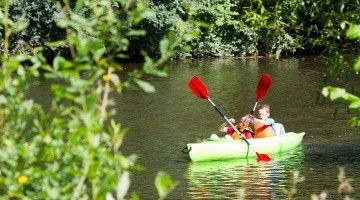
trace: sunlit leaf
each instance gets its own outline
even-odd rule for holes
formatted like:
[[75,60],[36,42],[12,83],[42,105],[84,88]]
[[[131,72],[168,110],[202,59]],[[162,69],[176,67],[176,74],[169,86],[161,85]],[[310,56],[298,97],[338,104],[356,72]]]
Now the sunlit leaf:
[[353,39],[358,38],[360,38],[360,27],[359,25],[355,25],[354,24],[350,25],[350,26],[347,32],[346,31],[346,36]]
[[170,40],[167,38],[165,38],[161,40],[160,43],[160,51],[162,55],[166,55],[166,54],[168,51],[169,47],[171,44],[170,45]]
[[140,80],[137,80],[135,81],[140,88],[144,91],[148,93],[154,93],[155,91],[155,87],[148,82]]
[[164,77],[168,76],[168,68],[164,67],[163,69],[156,69],[150,72],[149,74],[155,75],[159,77]]
[[324,87],[322,90],[322,92],[321,92],[324,97],[328,97],[329,95],[329,87],[331,86],[326,86],[328,87]]
[[[89,143],[95,148],[99,146],[100,144],[100,135],[98,134],[92,134],[88,137],[90,137],[89,140],[90,140]],[[92,122],[92,120],[87,120],[90,122]]]
[[131,199],[134,200],[140,200],[140,198],[136,193],[132,193]]
[[350,124],[352,127],[359,126],[360,126],[360,118],[356,117],[351,117],[350,120]]
[[54,69],[57,70],[69,68],[73,66],[73,63],[60,56],[56,56],[53,62]]
[[115,199],[111,193],[109,191],[106,195],[106,200],[115,200]]
[[26,72],[25,71],[24,67],[20,65],[19,67],[18,65],[17,74],[20,76],[24,76]]
[[163,171],[159,171],[155,179],[155,185],[158,192],[159,197],[160,199],[164,199],[173,189],[175,186],[175,184],[171,176],[167,174],[167,173]]
[[116,195],[117,199],[124,199],[124,198],[126,195],[130,186],[130,179],[129,172],[125,170],[119,178],[118,186],[117,188]]
[[333,89],[330,93],[330,99],[333,100],[344,98],[346,99],[347,95],[347,93],[345,89],[341,88],[333,88]]
[[127,36],[144,36],[146,33],[146,31],[142,30],[130,30],[127,34]]
[[100,48],[96,49],[96,50],[93,54],[94,61],[95,60],[97,61],[101,59],[106,52],[106,51],[105,47]]
[[83,7],[84,3],[84,0],[77,0],[75,6],[75,10],[74,8],[75,12],[79,12]]
[[64,46],[68,43],[65,41],[57,41],[53,42],[47,42],[46,45],[50,47],[59,47]]
[[119,76],[116,74],[112,73],[110,77],[111,82],[115,85],[118,86],[122,85],[121,84]]
[[360,100],[356,101],[355,101],[351,103],[350,102],[349,108],[352,109],[359,109],[360,107]]
[[144,57],[145,61],[143,65],[143,69],[145,73],[148,73],[152,71],[152,67],[154,63],[153,59],[152,59],[144,52],[141,53],[145,56]]
[[344,22],[343,21],[340,25],[341,29],[345,29],[346,27],[346,23]]
[[341,88],[334,87],[328,86],[323,88],[322,93],[325,97],[331,97],[329,98],[333,101],[337,99],[347,99],[347,93],[345,89]]
[[355,60],[354,69],[356,72],[360,72],[360,57]]

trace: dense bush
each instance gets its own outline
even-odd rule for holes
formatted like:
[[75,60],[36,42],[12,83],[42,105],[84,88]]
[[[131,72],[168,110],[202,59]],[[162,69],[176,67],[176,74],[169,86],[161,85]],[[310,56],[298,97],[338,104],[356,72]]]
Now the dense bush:
[[23,30],[17,34],[13,35],[11,39],[11,46],[10,44],[11,51],[21,51],[26,52],[30,51],[29,48],[33,48],[44,45],[46,42],[64,39],[65,37],[65,30],[57,26],[55,21],[58,14],[55,5],[54,1],[48,0],[35,0],[31,1],[23,0],[12,0],[9,9],[10,18],[15,21],[18,21],[22,16],[28,22],[28,26]]
[[284,1],[246,1],[220,0],[212,1],[208,0],[202,1],[179,0],[174,2],[168,1],[152,1],[151,5],[152,9],[156,11],[156,17],[147,20],[147,26],[152,28],[145,28],[153,37],[149,38],[149,41],[156,40],[159,33],[167,29],[171,29],[174,19],[178,19],[179,17],[188,23],[195,25],[201,29],[201,37],[188,43],[193,47],[192,56],[237,56],[262,55],[274,55],[278,57],[282,54],[298,52],[310,52],[314,54],[324,53],[339,60],[340,55],[334,55],[343,51],[349,47],[357,47],[356,44],[349,42],[344,36],[344,28],[351,22],[355,23],[359,22],[359,2],[350,0],[336,1],[331,0],[321,1],[288,0]]
[[[57,24],[67,32],[64,40],[47,44],[52,47],[62,46],[69,49],[70,56],[57,55],[50,64],[44,55],[42,46],[33,49],[25,54],[20,52],[11,52],[10,39],[12,35],[26,30],[26,24],[22,17],[19,21],[8,17],[9,1],[3,1],[1,9],[0,28],[3,32],[3,52],[1,53],[0,84],[0,199],[123,199],[128,196],[137,199],[136,194],[128,194],[131,170],[142,169],[135,165],[136,155],[125,156],[119,150],[127,129],[113,119],[115,112],[110,94],[115,91],[121,94],[130,86],[137,86],[148,92],[154,92],[155,88],[149,83],[141,79],[145,75],[167,76],[167,72],[163,65],[174,55],[181,41],[189,36],[179,34],[176,38],[171,34],[160,41],[160,53],[159,60],[154,60],[145,54],[145,62],[142,68],[136,69],[120,77],[124,72],[122,63],[118,62],[118,58],[126,57],[130,37],[144,35],[144,31],[130,26],[143,20],[149,11],[144,5],[133,1],[115,1],[109,0],[85,1],[76,5],[73,10],[67,2],[58,10],[59,16]],[[48,81],[52,95],[51,106],[47,112],[26,95],[33,84],[43,81],[44,77]],[[155,181],[161,200],[176,185],[167,173],[160,172]],[[85,9],[86,13],[76,12]]]
[[[359,23],[360,19],[359,15],[360,9],[359,2],[352,0],[343,0],[339,1],[331,0],[318,0],[308,1],[302,0],[264,1],[206,0],[202,1],[192,0],[160,1],[140,1],[144,5],[152,10],[139,25],[131,24],[147,32],[147,37],[134,36],[129,38],[131,42],[128,51],[131,57],[138,59],[140,50],[145,50],[151,55],[158,56],[157,50],[159,46],[159,41],[163,39],[163,35],[171,31],[178,30],[177,25],[182,24],[184,32],[200,34],[197,39],[183,43],[182,45],[190,45],[193,49],[190,53],[182,54],[188,56],[232,56],[273,55],[277,58],[284,54],[303,53],[309,53],[316,54],[323,53],[332,57],[334,63],[339,64],[343,63],[347,60],[342,53],[351,52],[346,49],[357,48],[359,43],[348,42],[343,31],[352,23]],[[37,0],[33,1],[19,0],[14,0],[10,10],[12,19],[18,19],[23,13],[30,26],[11,39],[13,48],[19,47],[17,41],[21,39],[29,43],[32,47],[64,38],[65,34],[64,29],[57,28],[54,23],[58,14],[55,8],[58,3],[67,1]],[[69,6],[86,14],[82,7],[84,1],[71,1]],[[334,67],[333,71],[337,73],[346,70]]]

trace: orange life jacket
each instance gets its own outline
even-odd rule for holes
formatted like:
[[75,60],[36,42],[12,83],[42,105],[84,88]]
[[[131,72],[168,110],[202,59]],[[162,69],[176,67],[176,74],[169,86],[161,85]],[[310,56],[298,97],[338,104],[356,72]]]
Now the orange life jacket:
[[272,125],[267,125],[265,124],[261,121],[255,119],[254,126],[255,133],[254,138],[262,138],[275,136],[275,132],[271,126]]

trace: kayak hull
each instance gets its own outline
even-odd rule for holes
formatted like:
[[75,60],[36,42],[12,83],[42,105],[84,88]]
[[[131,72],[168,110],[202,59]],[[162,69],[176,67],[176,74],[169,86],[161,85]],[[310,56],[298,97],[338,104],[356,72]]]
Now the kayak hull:
[[192,161],[196,162],[203,161],[220,160],[246,158],[256,157],[256,152],[263,154],[275,154],[285,152],[295,148],[301,143],[305,134],[304,132],[299,133],[289,132],[282,135],[265,138],[251,139],[247,139],[250,144],[250,148],[244,140],[239,141],[220,139],[208,139],[207,141],[199,143],[191,143],[187,144],[187,148],[189,152],[189,156]]

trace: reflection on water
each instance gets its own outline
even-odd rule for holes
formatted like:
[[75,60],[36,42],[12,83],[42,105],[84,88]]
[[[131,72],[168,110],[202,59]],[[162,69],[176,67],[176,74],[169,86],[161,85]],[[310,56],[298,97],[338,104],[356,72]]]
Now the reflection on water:
[[304,155],[302,145],[297,148],[281,155],[274,155],[270,156],[274,159],[270,162],[256,162],[256,159],[236,159],[225,161],[200,162],[192,163],[190,165],[187,172],[187,178],[189,185],[187,193],[189,199],[284,199],[286,196],[282,191],[288,187],[290,174],[294,169],[299,170],[303,169]]

